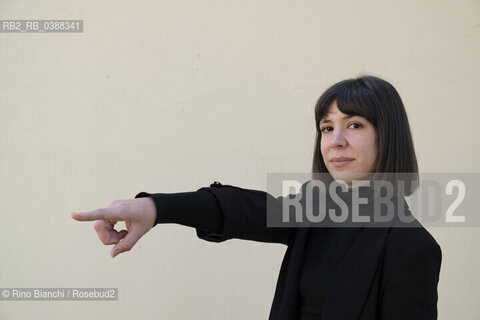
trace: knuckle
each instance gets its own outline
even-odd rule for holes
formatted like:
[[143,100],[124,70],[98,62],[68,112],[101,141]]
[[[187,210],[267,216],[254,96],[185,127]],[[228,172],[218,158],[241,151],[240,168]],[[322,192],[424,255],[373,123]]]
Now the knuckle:
[[98,235],[101,242],[105,245],[109,244],[107,240],[106,242],[106,240],[100,232]]
[[94,228],[98,233],[102,228],[102,221],[99,220],[95,222],[94,224]]
[[106,245],[108,242],[106,238],[105,240],[105,235],[103,225],[103,221],[98,221],[94,223],[94,228],[97,233],[98,236],[101,242]]
[[115,239],[111,236],[109,234],[105,240],[104,244],[111,244],[115,243]]

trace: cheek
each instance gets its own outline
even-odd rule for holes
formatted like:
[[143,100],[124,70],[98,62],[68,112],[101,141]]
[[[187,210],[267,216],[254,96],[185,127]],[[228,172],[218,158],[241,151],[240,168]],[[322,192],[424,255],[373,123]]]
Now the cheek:
[[367,156],[365,166],[367,166],[369,170],[369,171],[373,171],[376,167],[377,163],[377,154],[378,154],[375,149],[371,149],[371,150]]
[[373,171],[376,167],[377,163],[378,151],[378,144],[376,138],[377,137],[370,137],[369,141],[371,141],[372,142],[366,145],[365,145],[363,149],[364,159],[366,163],[364,164],[367,166]]
[[327,143],[325,140],[326,139],[322,139],[320,145],[320,150],[323,158],[325,159],[327,155],[328,150]]
[[365,137],[357,139],[351,139],[351,145],[352,149],[355,156],[359,161],[362,167],[369,167],[369,168],[373,167],[376,162],[378,151],[377,143],[373,137]]

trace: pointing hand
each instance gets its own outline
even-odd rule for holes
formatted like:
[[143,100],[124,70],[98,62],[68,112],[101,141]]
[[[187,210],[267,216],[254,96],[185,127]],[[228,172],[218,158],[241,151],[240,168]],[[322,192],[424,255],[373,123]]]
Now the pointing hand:
[[[71,214],[72,218],[78,221],[95,221],[94,227],[101,241],[106,245],[115,244],[111,251],[112,258],[120,253],[131,250],[140,238],[153,227],[156,219],[156,209],[155,204],[152,199],[148,197],[128,200],[115,200],[106,208],[102,208],[86,212],[75,212]],[[126,230],[116,231],[113,226],[119,221],[124,221],[126,226]]]

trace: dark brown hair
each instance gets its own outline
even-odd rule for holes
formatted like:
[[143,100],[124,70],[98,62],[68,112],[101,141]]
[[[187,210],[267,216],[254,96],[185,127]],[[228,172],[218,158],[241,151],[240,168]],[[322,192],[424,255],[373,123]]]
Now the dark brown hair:
[[375,173],[376,177],[390,173],[408,173],[408,184],[404,195],[410,195],[418,186],[418,166],[408,119],[403,103],[397,91],[389,82],[374,76],[361,76],[354,79],[344,80],[335,84],[326,90],[317,101],[315,108],[316,137],[313,160],[312,173],[328,173],[321,151],[321,134],[319,123],[329,110],[331,105],[335,100],[339,110],[345,114],[362,116],[372,123],[378,133],[378,161]]

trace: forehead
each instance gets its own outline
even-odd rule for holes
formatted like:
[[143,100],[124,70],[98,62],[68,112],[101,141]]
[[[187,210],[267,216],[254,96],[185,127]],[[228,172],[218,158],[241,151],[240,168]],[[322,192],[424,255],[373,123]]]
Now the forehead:
[[328,108],[326,112],[321,119],[321,122],[327,121],[327,119],[332,118],[338,118],[347,119],[358,116],[359,117],[361,116],[357,115],[351,115],[345,114],[339,110],[335,101],[328,107]]
[[339,114],[343,114],[338,108],[336,101],[335,101],[331,103],[326,110],[326,111],[323,117],[326,117],[330,115]]

